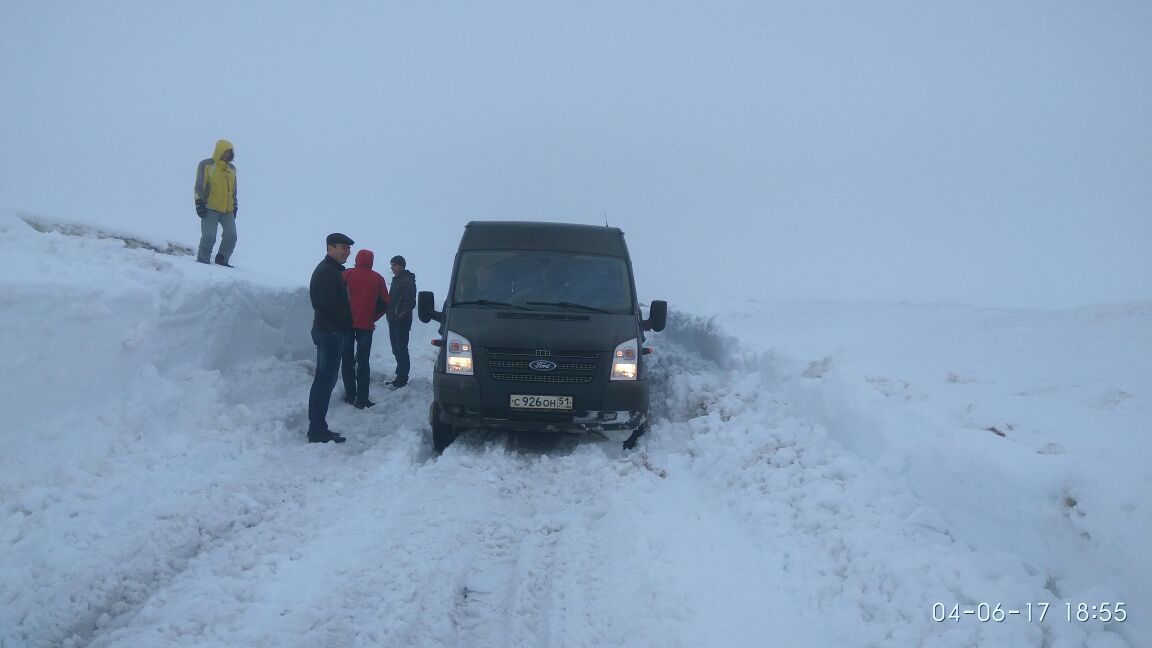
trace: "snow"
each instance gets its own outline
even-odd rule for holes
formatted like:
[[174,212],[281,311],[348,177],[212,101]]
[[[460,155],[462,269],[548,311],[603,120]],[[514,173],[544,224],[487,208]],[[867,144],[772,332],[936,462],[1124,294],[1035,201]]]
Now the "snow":
[[[1151,506],[1152,302],[1111,303],[1068,310],[987,309],[951,304],[683,300],[667,294],[673,310],[667,331],[653,336],[656,421],[635,452],[592,440],[549,443],[503,434],[466,434],[439,458],[432,453],[428,423],[434,327],[420,324],[412,334],[413,376],[409,387],[390,393],[382,383],[393,365],[385,343],[373,347],[375,408],[357,411],[334,398],[329,424],[350,438],[343,446],[306,444],[305,404],[314,360],[305,276],[281,276],[270,270],[201,266],[165,240],[61,225],[0,210],[0,308],[4,451],[0,460],[0,646],[1051,646],[1140,646],[1152,630]],[[1124,601],[1124,622],[1066,621],[1066,606]],[[932,620],[935,606],[1019,611],[1001,621]],[[154,247],[127,247],[122,238],[140,238]]]

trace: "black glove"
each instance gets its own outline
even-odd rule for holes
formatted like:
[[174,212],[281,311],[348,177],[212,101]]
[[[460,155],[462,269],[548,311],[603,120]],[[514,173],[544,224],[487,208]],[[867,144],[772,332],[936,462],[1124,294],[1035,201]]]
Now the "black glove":
[[200,218],[204,218],[207,213],[207,209],[204,200],[195,200],[195,209],[197,214]]

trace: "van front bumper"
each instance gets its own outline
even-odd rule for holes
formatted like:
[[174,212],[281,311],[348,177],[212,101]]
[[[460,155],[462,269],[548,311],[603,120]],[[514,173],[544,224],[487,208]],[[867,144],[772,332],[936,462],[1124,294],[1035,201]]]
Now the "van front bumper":
[[[622,440],[647,422],[649,403],[648,381],[610,381],[605,384],[559,385],[493,381],[486,381],[484,386],[473,376],[459,376],[436,373],[433,382],[434,398],[441,420],[447,424],[464,428],[522,431],[548,433],[597,433],[614,440]],[[574,409],[567,411],[512,409],[510,405],[511,394],[532,394],[548,396],[572,396]]]

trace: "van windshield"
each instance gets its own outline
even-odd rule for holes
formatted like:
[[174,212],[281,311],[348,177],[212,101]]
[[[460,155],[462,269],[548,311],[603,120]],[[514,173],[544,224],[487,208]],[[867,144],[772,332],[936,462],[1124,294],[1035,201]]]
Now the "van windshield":
[[548,251],[492,250],[474,250],[462,252],[451,304],[510,305],[543,310],[551,309],[596,310],[613,313],[630,313],[634,307],[627,263],[620,257]]

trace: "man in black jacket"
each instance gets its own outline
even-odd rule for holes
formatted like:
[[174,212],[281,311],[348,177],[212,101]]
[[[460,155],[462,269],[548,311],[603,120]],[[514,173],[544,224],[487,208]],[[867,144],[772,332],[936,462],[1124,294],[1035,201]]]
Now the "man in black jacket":
[[398,255],[389,260],[393,276],[389,290],[390,300],[387,310],[387,318],[391,347],[396,360],[396,378],[389,383],[394,389],[404,387],[408,382],[410,370],[410,358],[408,348],[410,332],[413,324],[413,311],[416,305],[416,287],[414,274],[406,269],[406,261],[403,256]]
[[308,442],[329,442],[344,443],[344,437],[328,429],[326,418],[332,391],[338,380],[344,339],[352,330],[352,317],[348,295],[342,277],[345,269],[342,264],[347,261],[354,241],[342,233],[332,233],[326,238],[327,254],[317,266],[312,275],[309,288],[311,303],[314,310],[314,320],[311,333],[313,341],[317,348],[317,357],[314,380],[310,390],[308,406],[309,427]]

